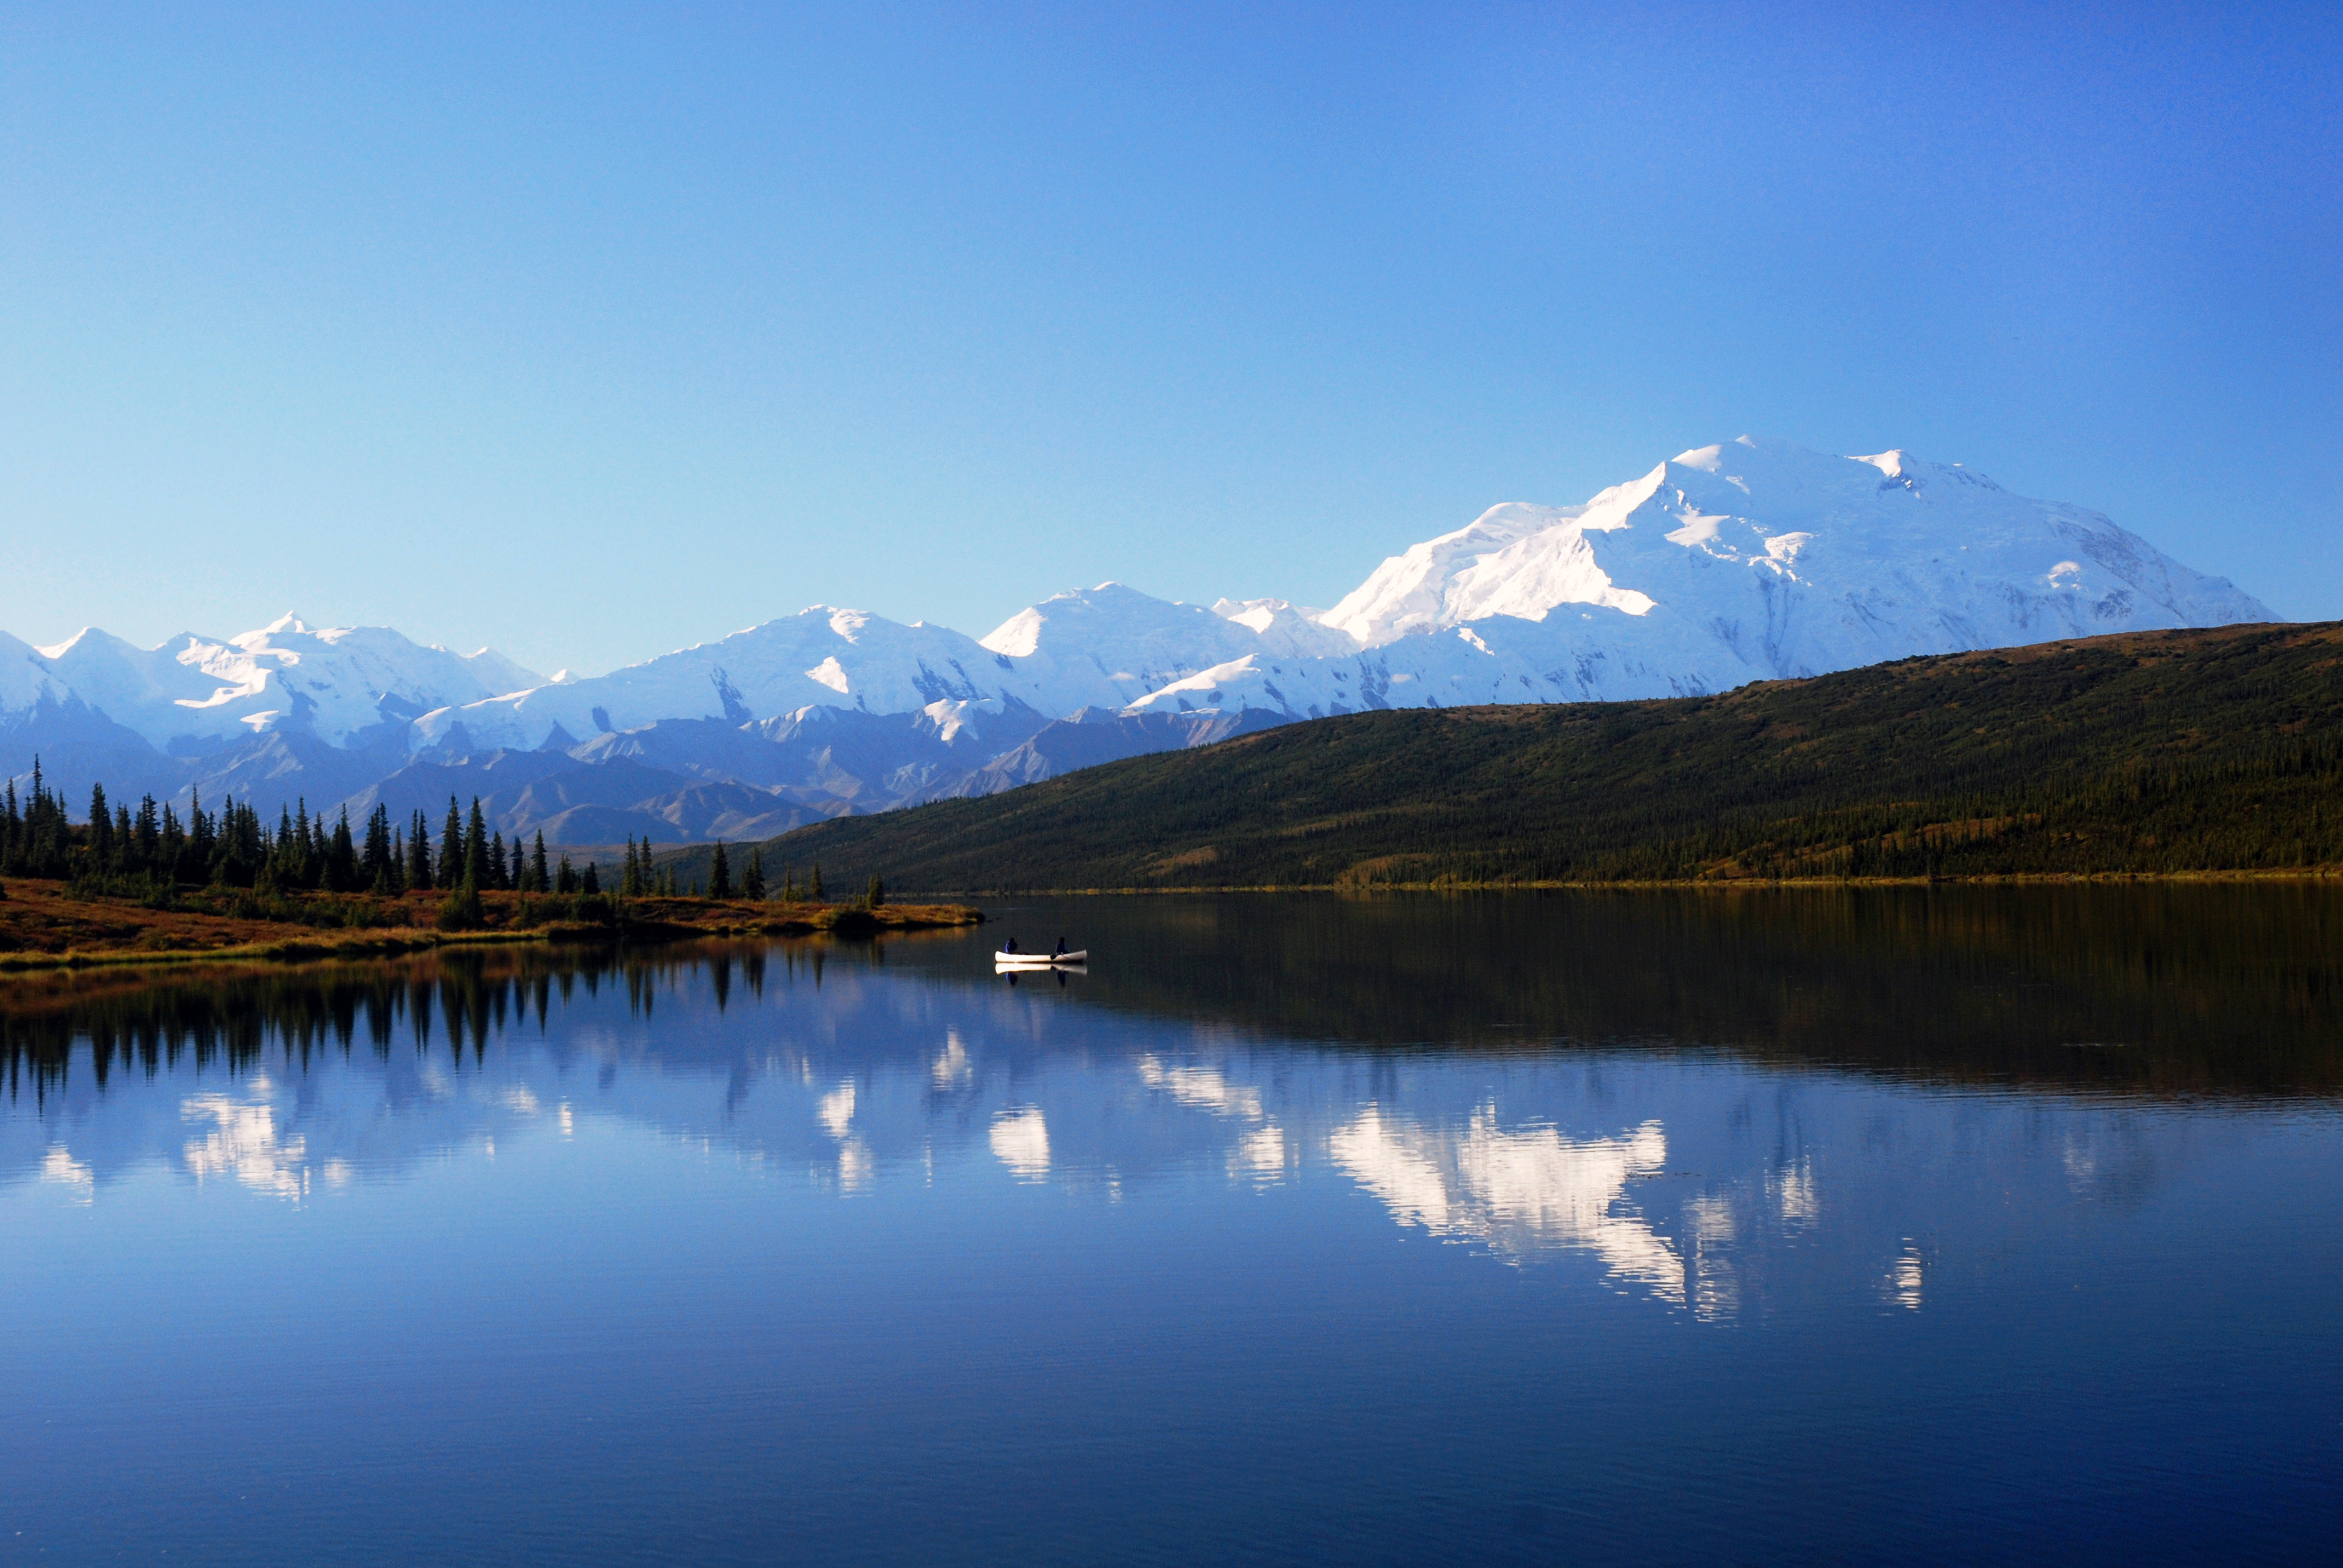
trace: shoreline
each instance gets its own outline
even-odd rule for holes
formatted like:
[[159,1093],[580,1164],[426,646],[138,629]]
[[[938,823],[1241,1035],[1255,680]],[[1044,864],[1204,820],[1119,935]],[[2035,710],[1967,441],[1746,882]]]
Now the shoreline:
[[1223,895],[1243,893],[1337,893],[1345,895],[1435,892],[1667,890],[1738,891],[1779,889],[1898,888],[2201,883],[2236,884],[2267,882],[2303,883],[2343,881],[2343,866],[2276,870],[2221,871],[2024,873],[1955,877],[1858,878],[1769,878],[1760,877],[1636,879],[1441,880],[1423,882],[1217,884],[967,890],[917,894],[921,898],[990,900],[1044,897]]
[[558,944],[644,945],[749,936],[869,938],[889,933],[952,929],[983,923],[983,912],[965,904],[922,902],[802,905],[660,897],[624,900],[613,923],[549,919],[523,925],[522,894],[481,894],[488,925],[448,931],[429,924],[439,896],[298,895],[292,908],[383,920],[379,923],[319,924],[239,917],[183,905],[159,910],[128,900],[71,897],[61,883],[12,878],[0,904],[0,977],[99,968],[176,967],[210,962],[298,962],[383,957],[457,948]]
[[[559,920],[445,931],[422,921],[347,926],[254,920],[185,907],[158,911],[127,900],[68,897],[61,884],[14,878],[0,897],[0,978],[56,971],[231,962],[286,964],[386,957],[463,948],[567,944],[653,945],[709,939],[830,936],[852,940],[984,924],[987,916],[964,900],[1325,894],[1354,899],[1387,895],[1689,891],[1708,894],[1899,888],[2065,887],[2117,885],[2332,884],[2343,881],[2343,867],[2281,870],[2011,874],[1953,878],[1731,878],[1598,881],[1536,880],[1091,887],[973,890],[919,895],[873,910],[859,904],[780,905],[660,897],[627,900],[617,924]],[[25,916],[86,916],[113,929],[52,948],[26,945]],[[491,920],[518,919],[520,895],[482,894]],[[417,916],[437,906],[436,894],[382,900]],[[327,906],[366,905],[367,895],[307,895]]]

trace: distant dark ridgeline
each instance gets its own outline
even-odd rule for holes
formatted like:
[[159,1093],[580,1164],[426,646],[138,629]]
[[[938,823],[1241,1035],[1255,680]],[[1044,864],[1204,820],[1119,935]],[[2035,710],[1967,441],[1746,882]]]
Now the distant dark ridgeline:
[[[1912,878],[2278,870],[2343,867],[2343,622],[2137,634],[1906,660],[1797,681],[1755,684],[1721,696],[1644,702],[1383,711],[1298,723],[1203,749],[1108,764],[998,796],[820,823],[769,842],[768,857],[820,863],[847,885],[877,873],[900,891],[964,892],[1116,888],[1335,887],[1799,878]],[[689,850],[671,859],[688,875],[707,858]]]

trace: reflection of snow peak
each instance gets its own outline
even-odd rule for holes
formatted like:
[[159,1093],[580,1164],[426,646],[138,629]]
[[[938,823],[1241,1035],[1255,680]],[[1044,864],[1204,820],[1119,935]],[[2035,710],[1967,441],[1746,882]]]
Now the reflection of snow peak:
[[1141,1057],[1136,1065],[1141,1079],[1149,1088],[1167,1091],[1180,1103],[1257,1121],[1264,1116],[1259,1089],[1248,1086],[1232,1085],[1219,1070],[1206,1067],[1166,1067],[1152,1054]]
[[[188,1097],[182,1104],[182,1120],[190,1122],[212,1121],[215,1127],[203,1139],[187,1141],[183,1151],[189,1170],[197,1179],[215,1174],[231,1176],[249,1187],[297,1199],[307,1191],[306,1141],[297,1137],[280,1142],[274,1123],[274,1108],[267,1103],[239,1104],[225,1094],[208,1093]],[[255,1094],[267,1092],[265,1083],[255,1084]]]
[[1244,1135],[1228,1153],[1227,1167],[1232,1178],[1249,1177],[1259,1185],[1282,1181],[1293,1151],[1282,1127],[1267,1116],[1258,1087],[1231,1083],[1222,1070],[1209,1067],[1168,1067],[1154,1054],[1141,1056],[1135,1067],[1147,1088],[1166,1093],[1182,1105],[1262,1125]]
[[849,1079],[820,1099],[816,1109],[819,1119],[830,1136],[838,1141],[839,1180],[841,1191],[853,1191],[867,1186],[874,1174],[875,1163],[867,1143],[852,1131],[852,1122],[857,1105],[856,1082]]
[[945,1091],[967,1087],[973,1079],[972,1062],[955,1028],[948,1030],[945,1048],[933,1060],[930,1066],[930,1082],[937,1091]]
[[847,1081],[821,1099],[818,1107],[818,1115],[824,1126],[834,1138],[843,1139],[847,1136],[855,1110],[857,1098],[856,1086],[852,1081]]
[[1044,1113],[1036,1106],[1001,1113],[991,1125],[989,1142],[993,1154],[1021,1180],[1037,1181],[1046,1179],[1051,1162]]
[[1775,1193],[1783,1226],[1788,1229],[1813,1225],[1819,1214],[1819,1206],[1810,1159],[1783,1171],[1774,1181]]
[[59,1144],[49,1149],[40,1167],[39,1179],[42,1182],[69,1186],[76,1190],[84,1202],[92,1201],[95,1191],[95,1178],[90,1165],[74,1160],[65,1146]]
[[1885,1293],[1890,1301],[1905,1309],[1916,1312],[1922,1307],[1925,1283],[1925,1261],[1917,1245],[1907,1241],[1904,1251],[1891,1265],[1885,1283]]
[[1564,1247],[1588,1248],[1617,1276],[1641,1283],[1671,1302],[1684,1300],[1684,1267],[1674,1250],[1639,1217],[1611,1212],[1631,1177],[1658,1173],[1664,1166],[1666,1143],[1660,1123],[1652,1121],[1622,1137],[1573,1141],[1548,1126],[1509,1132],[1498,1128],[1493,1105],[1483,1104],[1461,1131],[1427,1128],[1371,1106],[1329,1140],[1335,1161],[1389,1206],[1400,1223],[1421,1225],[1436,1235],[1471,1237],[1515,1253]]
[[1228,1165],[1232,1176],[1249,1176],[1260,1183],[1282,1180],[1290,1157],[1289,1145],[1282,1129],[1273,1121],[1248,1132],[1230,1152]]

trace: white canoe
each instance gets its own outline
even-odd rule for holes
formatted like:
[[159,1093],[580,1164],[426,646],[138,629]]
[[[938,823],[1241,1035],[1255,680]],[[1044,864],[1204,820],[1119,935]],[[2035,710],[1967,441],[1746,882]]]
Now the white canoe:
[[1084,950],[1057,954],[996,951],[995,958],[997,967],[1018,967],[1048,968],[1056,965],[1085,963],[1088,952]]

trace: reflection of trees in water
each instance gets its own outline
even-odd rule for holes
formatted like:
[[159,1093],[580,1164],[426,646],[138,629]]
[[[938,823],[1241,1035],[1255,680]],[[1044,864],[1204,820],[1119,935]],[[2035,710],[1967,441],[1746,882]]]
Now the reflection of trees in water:
[[[1505,1049],[1566,1040],[1710,1045],[1755,1056],[1874,1070],[1906,1079],[2000,1081],[2161,1093],[2323,1093],[2343,1086],[2343,888],[2315,883],[1664,890],[1357,898],[1283,895],[1068,902],[1111,981],[1094,993],[1106,1006],[1243,1026],[1270,1038],[1404,1047]],[[1115,968],[1117,951],[1172,955],[1170,961]]]
[[[188,969],[163,977],[114,970],[46,976],[12,987],[0,1015],[0,1050],[9,1097],[46,1094],[77,1068],[93,1072],[101,1090],[116,1072],[156,1073],[182,1066],[244,1072],[273,1051],[305,1067],[321,1052],[367,1050],[384,1060],[400,1046],[419,1053],[445,1050],[456,1069],[480,1063],[491,1038],[536,1021],[539,1028],[581,990],[588,999],[622,987],[634,1016],[649,1019],[660,994],[704,972],[719,1011],[729,1004],[736,984],[761,999],[769,961],[818,975],[830,955],[762,946],[717,949],[689,947],[453,948],[422,955],[347,964]],[[874,947],[859,950],[849,961],[879,962]]]
[[[1906,1080],[1995,1082],[2156,1094],[2326,1094],[2343,1088],[2343,888],[2315,884],[1966,887],[1530,894],[1100,899],[1051,904],[1101,958],[1079,1002],[1212,1024],[1264,1039],[1388,1048],[1548,1049],[1556,1041],[1706,1046],[1768,1060],[1855,1069]],[[546,1022],[575,995],[613,990],[646,1021],[689,980],[720,1010],[746,993],[762,1000],[770,965],[818,990],[826,964],[883,968],[885,946],[816,943],[451,949],[399,960],[305,967],[68,974],[13,983],[0,1001],[0,1055],[10,1091],[45,1091],[84,1052],[96,1076],[191,1062],[242,1067],[273,1049],[303,1062],[320,1050],[414,1049],[478,1063],[492,1033]]]

